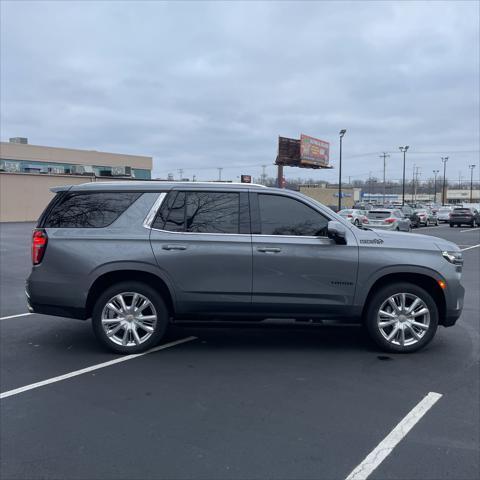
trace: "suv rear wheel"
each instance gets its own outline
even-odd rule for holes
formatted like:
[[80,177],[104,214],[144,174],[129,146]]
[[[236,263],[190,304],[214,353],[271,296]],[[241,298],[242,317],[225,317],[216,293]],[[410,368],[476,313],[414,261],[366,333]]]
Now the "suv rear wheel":
[[386,286],[374,294],[367,311],[366,324],[370,336],[378,346],[387,351],[397,353],[406,353],[416,351],[428,344],[434,337],[438,324],[438,309],[431,295],[426,291],[417,285],[408,283],[397,283]]
[[168,310],[161,295],[149,286],[139,282],[122,282],[111,287],[102,293],[95,304],[92,316],[92,324],[95,335],[109,349],[117,353],[139,353],[145,351],[159,343],[165,332],[168,322]]

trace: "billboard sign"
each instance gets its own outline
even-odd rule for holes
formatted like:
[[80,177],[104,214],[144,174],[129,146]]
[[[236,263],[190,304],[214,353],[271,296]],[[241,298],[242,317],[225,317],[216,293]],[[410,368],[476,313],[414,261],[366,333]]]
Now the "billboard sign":
[[329,143],[303,134],[301,134],[300,143],[300,165],[303,166],[317,168],[324,168],[329,166]]
[[284,137],[279,137],[278,151],[278,155],[276,161],[276,165],[293,166],[299,166],[300,160],[300,140]]
[[252,183],[252,179],[251,175],[241,175],[241,183]]

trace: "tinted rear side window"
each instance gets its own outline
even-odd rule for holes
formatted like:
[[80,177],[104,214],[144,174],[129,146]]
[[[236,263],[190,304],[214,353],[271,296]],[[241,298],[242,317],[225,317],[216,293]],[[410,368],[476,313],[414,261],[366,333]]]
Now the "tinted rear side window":
[[170,194],[163,205],[152,227],[169,231],[175,231],[201,233],[230,233],[237,234],[240,230],[240,194],[231,192],[180,192]]
[[94,193],[68,193],[58,202],[53,207],[45,220],[44,227],[49,228],[100,228],[108,226],[112,223],[134,202],[141,196],[142,192],[96,192]]
[[327,236],[328,219],[316,211],[304,204],[296,200],[278,195],[272,195],[258,194],[261,229],[261,234],[266,235],[312,236]]
[[238,193],[210,192],[188,192],[187,196],[186,211],[186,232],[211,233],[239,233],[239,205],[240,197]]
[[161,228],[170,231],[184,231],[185,221],[185,200],[186,202],[185,192],[173,192],[172,196],[167,199],[166,212],[167,216]]

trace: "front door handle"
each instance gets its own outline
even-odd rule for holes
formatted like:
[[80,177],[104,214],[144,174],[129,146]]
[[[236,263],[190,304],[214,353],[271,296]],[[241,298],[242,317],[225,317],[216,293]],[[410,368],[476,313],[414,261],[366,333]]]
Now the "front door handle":
[[162,249],[167,250],[186,250],[187,248],[187,246],[178,244],[165,244],[167,245],[162,245]]
[[261,247],[257,248],[257,251],[264,253],[277,253],[281,252],[281,248],[275,247]]

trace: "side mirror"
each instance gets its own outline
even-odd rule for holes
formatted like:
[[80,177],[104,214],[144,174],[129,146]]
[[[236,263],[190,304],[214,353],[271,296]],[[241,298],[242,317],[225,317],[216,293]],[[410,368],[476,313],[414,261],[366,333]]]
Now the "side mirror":
[[347,230],[345,226],[341,223],[337,221],[333,220],[328,222],[328,236],[334,240],[338,244],[346,244],[346,238]]

